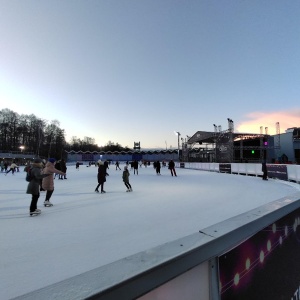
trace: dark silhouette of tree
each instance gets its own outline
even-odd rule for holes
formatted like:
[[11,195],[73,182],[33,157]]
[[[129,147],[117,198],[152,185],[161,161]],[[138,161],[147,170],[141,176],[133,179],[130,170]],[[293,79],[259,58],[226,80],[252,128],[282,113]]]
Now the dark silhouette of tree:
[[132,150],[127,147],[123,148],[120,144],[109,141],[106,146],[100,147],[95,143],[95,139],[90,137],[86,137],[82,140],[73,135],[69,143],[65,142],[65,130],[60,128],[60,122],[56,120],[49,121],[38,118],[33,114],[27,115],[20,115],[7,108],[1,110],[0,111],[0,151],[4,152],[9,151],[19,152],[21,146],[24,146],[24,152],[29,152],[45,158],[53,157],[57,159],[64,158],[66,151],[88,151],[92,152],[97,151],[127,151]]

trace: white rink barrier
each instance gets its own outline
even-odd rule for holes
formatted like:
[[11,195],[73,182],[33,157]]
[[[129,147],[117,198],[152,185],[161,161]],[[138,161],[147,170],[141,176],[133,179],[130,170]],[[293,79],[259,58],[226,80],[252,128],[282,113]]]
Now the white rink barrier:
[[[231,167],[231,174],[235,174],[251,176],[263,176],[261,164],[253,163],[228,163]],[[182,163],[177,162],[176,165],[177,168],[183,168],[199,170],[207,171],[220,172],[220,163],[209,163],[187,162]],[[267,168],[282,166],[286,166],[287,170],[287,180],[295,182],[300,183],[300,165],[291,165],[289,164],[285,165],[271,164],[267,164]]]

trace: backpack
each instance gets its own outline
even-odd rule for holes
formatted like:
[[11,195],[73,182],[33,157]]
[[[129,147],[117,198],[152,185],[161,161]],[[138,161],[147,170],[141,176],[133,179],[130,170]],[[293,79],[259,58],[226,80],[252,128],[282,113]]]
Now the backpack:
[[32,169],[33,168],[29,167],[24,171],[26,171],[26,175],[25,180],[28,182],[30,182],[33,178],[31,171]]

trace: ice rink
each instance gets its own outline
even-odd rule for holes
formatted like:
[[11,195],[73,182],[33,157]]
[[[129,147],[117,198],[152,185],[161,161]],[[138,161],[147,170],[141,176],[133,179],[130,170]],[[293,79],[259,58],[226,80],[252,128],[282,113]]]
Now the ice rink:
[[[54,206],[47,208],[42,207],[46,192],[41,192],[38,206],[42,211],[41,216],[29,217],[29,207],[31,196],[25,193],[27,185],[22,167],[14,176],[10,173],[6,176],[1,173],[0,188],[1,259],[0,270],[0,299],[9,299],[63,280],[144,250],[166,243],[196,232],[204,228],[285,196],[299,192],[299,184],[275,180],[264,181],[259,177],[223,174],[211,172],[182,169],[176,168],[178,177],[172,177],[167,168],[161,168],[161,175],[157,175],[152,166],[140,168],[137,176],[130,170],[130,182],[134,191],[128,194],[122,180],[122,172],[111,165],[108,171],[109,175],[104,187],[107,193],[99,194],[94,192],[97,182],[97,167],[82,165],[78,172],[74,166],[68,166],[67,180],[55,180],[55,190],[51,199]],[[122,171],[125,165],[121,164]]]

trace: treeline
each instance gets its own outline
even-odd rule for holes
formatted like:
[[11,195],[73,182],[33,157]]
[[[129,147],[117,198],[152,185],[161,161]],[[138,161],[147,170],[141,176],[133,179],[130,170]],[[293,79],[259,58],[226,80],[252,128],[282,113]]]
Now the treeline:
[[19,152],[21,151],[34,153],[38,156],[43,157],[54,157],[58,159],[64,157],[65,151],[81,151],[124,151],[131,150],[128,148],[123,148],[120,144],[111,142],[101,148],[95,143],[95,139],[90,137],[86,137],[82,140],[74,135],[68,143],[65,138],[65,130],[60,128],[60,122],[57,120],[48,121],[37,117],[33,114],[29,115],[21,114],[21,115],[6,108],[0,111],[0,151],[5,152]]

